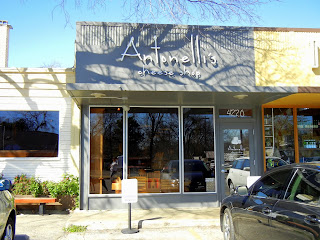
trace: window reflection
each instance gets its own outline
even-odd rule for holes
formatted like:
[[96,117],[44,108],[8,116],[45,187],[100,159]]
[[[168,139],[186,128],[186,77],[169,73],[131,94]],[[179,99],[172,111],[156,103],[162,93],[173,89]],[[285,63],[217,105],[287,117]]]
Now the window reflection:
[[299,158],[300,162],[304,162],[319,161],[320,159],[320,109],[306,108],[301,108],[297,110],[298,134],[299,150]]
[[293,112],[293,108],[265,108],[264,111],[264,126],[265,140],[266,164],[266,169],[271,169],[275,167],[283,165],[287,162],[289,164],[295,162],[294,143],[294,135]]
[[213,108],[183,108],[183,117],[184,149],[184,192],[211,192],[215,191],[214,170],[215,172],[214,151]]
[[123,155],[122,151],[123,147],[123,117],[122,108],[110,107],[112,108],[90,108],[90,194],[102,194],[121,193],[121,184],[123,168]]
[[138,181],[138,189],[139,193],[154,193],[179,192],[179,166],[178,162],[179,156],[179,135],[178,112],[178,108],[139,108],[131,108],[128,114],[128,178],[136,178]]
[[0,157],[58,157],[59,133],[59,111],[0,111]]

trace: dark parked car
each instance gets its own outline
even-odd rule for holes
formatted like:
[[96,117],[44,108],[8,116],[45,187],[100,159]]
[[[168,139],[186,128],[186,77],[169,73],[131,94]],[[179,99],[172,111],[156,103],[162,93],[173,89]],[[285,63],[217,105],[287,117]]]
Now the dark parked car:
[[241,186],[240,185],[233,194],[225,198],[222,202],[220,214],[221,224],[221,229],[224,235],[224,239],[229,240],[235,239],[239,240],[243,239],[248,240],[252,239],[257,240],[269,239],[280,240],[320,239],[320,162],[302,164],[294,164],[278,167],[268,172],[258,180],[249,188]]
[[[206,178],[213,178],[214,174],[212,170],[201,160],[189,159],[184,159],[184,175],[185,187],[185,191],[198,192],[206,192]],[[179,185],[179,160],[171,160],[163,169],[161,172],[161,179],[166,179],[171,180],[173,185]]]
[[14,199],[10,192],[9,191],[11,187],[11,183],[9,180],[5,179],[1,179],[0,182],[0,226],[1,240],[9,240],[14,239],[15,233],[16,217],[16,213],[14,205]]

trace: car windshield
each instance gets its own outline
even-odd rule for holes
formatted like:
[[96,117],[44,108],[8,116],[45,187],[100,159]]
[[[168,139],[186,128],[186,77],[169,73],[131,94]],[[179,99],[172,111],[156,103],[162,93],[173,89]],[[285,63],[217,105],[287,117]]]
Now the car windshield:
[[248,167],[250,167],[250,163],[249,159],[247,159],[244,161],[244,165],[243,168]]

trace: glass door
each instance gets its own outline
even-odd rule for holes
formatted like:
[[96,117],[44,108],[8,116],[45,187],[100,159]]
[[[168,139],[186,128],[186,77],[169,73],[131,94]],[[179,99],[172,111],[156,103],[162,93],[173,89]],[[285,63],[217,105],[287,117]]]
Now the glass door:
[[255,162],[253,158],[253,129],[251,124],[223,124],[221,131],[222,146],[221,169],[223,195],[222,197],[228,196],[232,190],[239,186],[243,186],[247,185],[247,177],[250,176],[253,171],[252,168]]

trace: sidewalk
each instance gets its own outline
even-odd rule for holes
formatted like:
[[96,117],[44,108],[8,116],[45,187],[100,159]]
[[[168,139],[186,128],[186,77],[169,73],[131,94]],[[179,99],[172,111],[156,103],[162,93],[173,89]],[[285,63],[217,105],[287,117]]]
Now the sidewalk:
[[[103,239],[102,235],[108,231],[119,232],[123,229],[128,228],[128,210],[110,210],[96,211],[92,210],[88,211],[81,210],[77,210],[67,214],[46,214],[42,216],[37,214],[22,214],[17,216],[16,240],[39,239],[79,239],[79,235],[83,239]],[[179,229],[199,227],[207,227],[217,229],[216,231],[220,232],[219,212],[219,208],[212,208],[172,209],[167,208],[165,209],[152,209],[148,210],[132,209],[131,214],[131,228],[139,229],[145,231],[149,229]],[[62,229],[71,225],[76,225],[87,226],[86,234],[68,233]]]
[[[132,228],[150,228],[169,227],[173,227],[212,226],[219,226],[219,208],[204,208],[182,209],[171,209],[167,208],[163,209],[138,210],[132,209],[131,214],[131,224]],[[88,230],[117,229],[128,228],[128,210],[93,211],[74,211],[68,221],[67,226],[72,224],[88,226]]]

